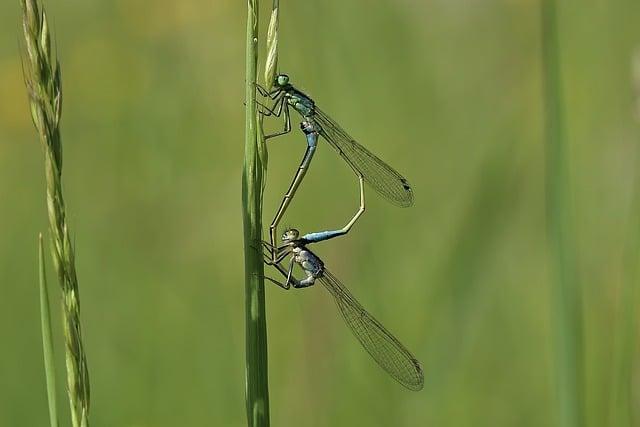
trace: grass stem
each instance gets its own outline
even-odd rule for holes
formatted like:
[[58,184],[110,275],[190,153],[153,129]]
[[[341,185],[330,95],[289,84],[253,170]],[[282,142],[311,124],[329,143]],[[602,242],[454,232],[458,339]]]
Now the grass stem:
[[564,427],[584,427],[583,367],[581,294],[576,271],[574,238],[571,227],[570,200],[563,105],[556,5],[555,0],[541,0],[541,22],[543,75],[546,133],[546,170],[547,224],[550,247],[553,279],[552,302],[556,382],[558,402],[559,426]]
[[264,427],[269,425],[268,365],[267,360],[267,340],[264,285],[263,253],[261,248],[262,234],[262,193],[265,170],[266,166],[260,153],[256,99],[258,28],[258,0],[248,0],[246,43],[246,96],[245,150],[242,183],[242,195],[244,238],[245,276],[246,355],[246,408],[249,427]]
[[[638,171],[640,171],[640,156],[636,153],[636,176],[633,182],[633,200],[630,211],[631,215],[630,228],[626,242],[624,258],[624,277],[619,296],[619,313],[615,336],[612,391],[610,395],[609,410],[609,425],[616,427],[631,427],[637,425],[638,420],[634,411],[633,397],[634,393],[634,373],[636,360],[637,328],[638,282],[640,278],[640,218],[637,214],[640,210],[640,188]],[[632,76],[636,102],[636,119],[640,121],[640,50],[632,58]]]

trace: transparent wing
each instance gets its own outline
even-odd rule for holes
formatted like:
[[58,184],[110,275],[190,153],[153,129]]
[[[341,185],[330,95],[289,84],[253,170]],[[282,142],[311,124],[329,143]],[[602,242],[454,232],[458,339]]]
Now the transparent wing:
[[416,391],[421,390],[424,384],[424,375],[419,361],[388,331],[364,309],[344,285],[333,275],[325,269],[323,276],[319,280],[332,295],[346,323],[360,343],[379,365],[401,384],[409,389]]
[[394,204],[401,207],[407,207],[413,205],[413,194],[409,182],[395,170],[364,147],[358,143],[332,119],[316,106],[314,118],[321,126],[321,134],[339,153],[352,168],[363,176],[365,181],[369,183],[377,192]]

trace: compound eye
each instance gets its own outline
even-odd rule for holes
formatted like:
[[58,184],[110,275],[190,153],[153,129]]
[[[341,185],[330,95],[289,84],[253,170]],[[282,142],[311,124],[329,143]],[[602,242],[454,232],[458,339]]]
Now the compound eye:
[[279,76],[278,74],[276,81],[279,86],[283,86],[287,85],[289,81],[289,77],[288,76],[284,74],[280,74]]

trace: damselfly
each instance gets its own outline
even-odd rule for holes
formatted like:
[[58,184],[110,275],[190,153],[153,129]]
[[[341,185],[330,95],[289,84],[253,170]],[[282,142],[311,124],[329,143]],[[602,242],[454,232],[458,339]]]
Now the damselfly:
[[[258,85],[258,92],[274,101],[270,107],[263,106],[262,115],[281,117],[284,113],[284,130],[266,136],[267,139],[291,132],[291,121],[289,107],[297,111],[303,118],[301,127],[306,136],[307,142],[307,149],[294,178],[270,226],[270,245],[274,248],[277,244],[277,227],[302,180],[316,151],[318,135],[320,135],[332,146],[351,168],[357,176],[372,186],[374,190],[394,204],[401,207],[407,207],[413,205],[413,195],[411,187],[407,180],[395,170],[357,142],[332,119],[318,107],[312,99],[291,84],[287,75],[279,74],[275,80],[275,87],[270,93]],[[276,254],[272,249],[271,260],[275,260]],[[345,233],[350,230],[346,227]]]
[[[282,239],[283,245],[274,248],[267,241],[262,244],[268,249],[276,252],[277,256],[274,261],[266,260],[267,264],[274,265],[287,280],[283,283],[269,277],[265,278],[285,289],[310,287],[318,280],[326,288],[333,297],[347,325],[364,348],[382,368],[401,384],[409,389],[416,391],[421,390],[424,384],[424,376],[420,363],[400,341],[391,334],[384,326],[365,310],[346,287],[332,274],[325,267],[320,258],[306,247],[307,244],[327,239],[317,233],[312,233],[301,237],[296,229],[289,229],[284,232]],[[306,277],[300,281],[293,276],[293,268],[297,264],[304,270]],[[282,263],[288,256],[290,259],[288,268],[283,267]]]

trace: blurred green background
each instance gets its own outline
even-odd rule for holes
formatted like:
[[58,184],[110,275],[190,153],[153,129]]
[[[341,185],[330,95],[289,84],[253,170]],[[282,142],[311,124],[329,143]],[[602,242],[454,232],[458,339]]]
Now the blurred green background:
[[[539,3],[532,0],[336,0],[281,2],[280,68],[360,141],[407,176],[415,188],[416,204],[411,209],[397,209],[369,191],[367,211],[350,236],[316,247],[330,269],[349,286],[365,306],[402,339],[423,363],[427,381],[421,393],[408,393],[377,368],[342,323],[332,301],[320,288],[285,292],[271,285],[267,290],[271,415],[273,426],[546,426],[555,422],[549,253],[545,235],[544,160]],[[77,252],[85,346],[89,355],[93,426],[244,426],[244,299],[240,180],[243,150],[245,1],[51,1],[46,2],[62,66],[64,89],[63,126],[65,195]],[[577,237],[577,261],[584,301],[587,422],[591,426],[611,425],[615,338],[620,319],[621,290],[630,280],[625,254],[634,241],[638,214],[632,205],[638,185],[639,128],[635,117],[631,62],[640,45],[640,3],[636,0],[568,0],[560,3],[559,20],[569,142],[572,218]],[[37,281],[37,233],[47,229],[41,149],[29,117],[19,55],[19,5],[17,0],[0,3],[0,337],[0,426],[46,426],[47,414],[40,332]],[[322,144],[304,185],[283,222],[309,232],[342,225],[357,207],[357,181],[328,145]],[[264,222],[269,222],[303,152],[304,138],[296,132],[271,144]],[[50,271],[59,373],[64,370],[56,281]],[[62,417],[68,413],[63,376],[58,376]],[[640,406],[636,366],[633,411]],[[266,23],[270,3],[262,1],[262,21]]]

